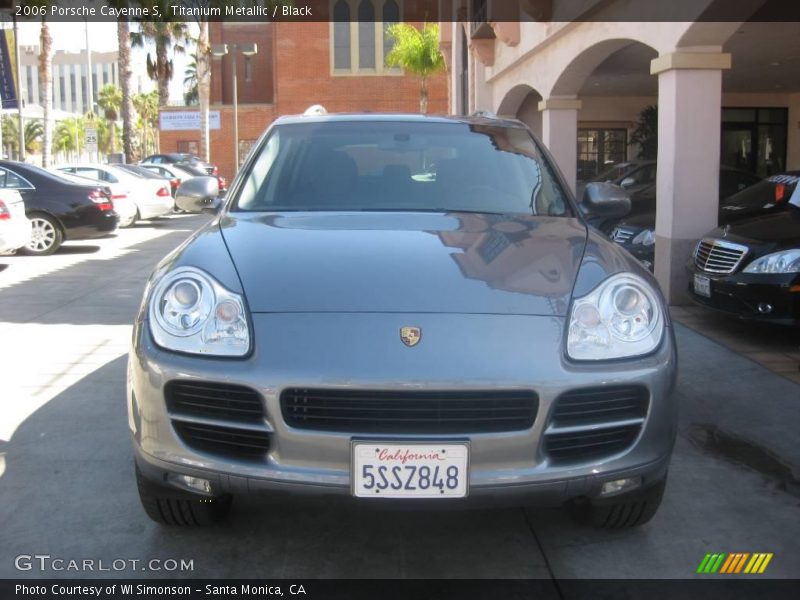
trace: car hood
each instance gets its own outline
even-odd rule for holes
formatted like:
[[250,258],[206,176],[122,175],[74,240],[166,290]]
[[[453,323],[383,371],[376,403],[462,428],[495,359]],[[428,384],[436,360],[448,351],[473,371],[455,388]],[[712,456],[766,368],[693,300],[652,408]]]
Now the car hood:
[[473,213],[327,213],[234,213],[221,216],[219,225],[252,312],[382,312],[481,313],[565,316],[586,243],[586,226],[577,219]]
[[711,231],[706,237],[712,237],[746,245],[752,248],[763,247],[764,251],[773,251],[781,249],[800,247],[800,210],[791,208],[786,210],[766,215],[763,215],[729,224]]

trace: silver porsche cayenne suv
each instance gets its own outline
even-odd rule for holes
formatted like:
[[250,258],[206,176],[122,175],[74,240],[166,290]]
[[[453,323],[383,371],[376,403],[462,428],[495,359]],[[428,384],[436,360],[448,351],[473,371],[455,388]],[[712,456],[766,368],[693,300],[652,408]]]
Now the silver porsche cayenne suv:
[[577,204],[546,150],[521,122],[490,117],[427,117],[416,115],[316,115],[279,118],[256,144],[222,203],[212,178],[185,181],[176,198],[183,210],[214,213],[214,218],[158,264],[148,283],[136,322],[129,361],[127,402],[139,493],[148,516],[166,525],[201,525],[226,515],[233,497],[244,494],[340,496],[356,503],[467,506],[477,504],[567,506],[579,520],[602,527],[631,527],[649,521],[661,502],[676,432],[677,406],[671,395],[678,365],[668,309],[653,278],[635,259],[587,225],[592,218],[623,215],[631,204],[623,191],[609,184],[590,184]]

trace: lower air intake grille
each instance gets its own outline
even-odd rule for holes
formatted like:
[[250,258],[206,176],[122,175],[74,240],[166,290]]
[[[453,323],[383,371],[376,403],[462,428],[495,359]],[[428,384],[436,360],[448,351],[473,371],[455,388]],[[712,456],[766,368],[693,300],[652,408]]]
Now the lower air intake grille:
[[266,454],[269,449],[269,434],[265,431],[250,430],[233,427],[211,425],[178,421],[173,421],[173,427],[180,438],[186,445],[199,450],[231,456],[257,457]]
[[636,439],[641,428],[639,424],[576,432],[553,433],[546,436],[545,450],[552,459],[559,462],[569,462],[600,458],[620,452],[629,447]]
[[177,414],[235,421],[260,422],[264,419],[264,407],[261,397],[256,391],[244,386],[231,384],[190,381],[169,381],[165,387],[165,396],[168,410],[172,414]]
[[641,386],[611,386],[608,387],[587,388],[572,390],[563,394],[557,398],[551,421],[556,426],[567,426],[598,423],[640,418],[644,418],[647,413],[649,395],[647,389]]
[[289,426],[302,429],[363,433],[389,433],[450,434],[516,431],[532,428],[538,408],[538,395],[529,391],[475,391],[441,392],[344,390],[293,388],[284,390],[281,396],[281,406],[284,419]]

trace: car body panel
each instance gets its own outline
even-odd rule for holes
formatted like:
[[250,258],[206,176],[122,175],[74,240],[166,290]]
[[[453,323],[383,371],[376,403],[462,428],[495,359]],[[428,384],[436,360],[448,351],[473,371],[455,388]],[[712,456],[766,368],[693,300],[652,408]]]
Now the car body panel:
[[17,190],[0,189],[0,198],[9,218],[0,219],[0,252],[7,252],[16,250],[25,246],[31,241],[31,222],[26,218],[24,201]]

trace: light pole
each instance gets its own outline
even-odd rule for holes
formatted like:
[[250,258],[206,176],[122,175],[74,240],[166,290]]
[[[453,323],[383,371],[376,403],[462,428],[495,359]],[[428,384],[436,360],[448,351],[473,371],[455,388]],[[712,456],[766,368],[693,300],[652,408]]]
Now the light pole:
[[229,45],[232,50],[232,98],[233,102],[234,154],[235,175],[239,167],[239,144],[238,121],[238,95],[237,72],[237,52],[241,52],[244,56],[249,57],[257,54],[257,43],[240,43],[238,44],[212,44],[211,51],[212,56],[220,58],[229,53]]

